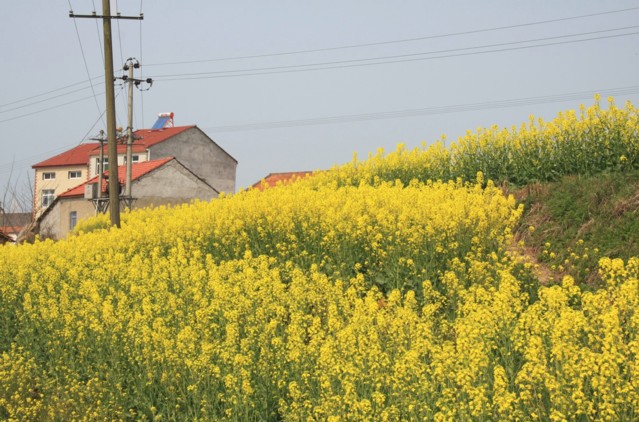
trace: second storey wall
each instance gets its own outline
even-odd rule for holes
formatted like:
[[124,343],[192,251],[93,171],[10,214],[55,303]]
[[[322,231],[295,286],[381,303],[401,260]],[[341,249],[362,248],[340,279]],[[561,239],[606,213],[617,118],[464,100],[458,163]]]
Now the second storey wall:
[[34,179],[34,215],[37,217],[44,209],[42,201],[43,197],[43,191],[53,191],[53,197],[50,197],[51,201],[56,197],[62,193],[87,181],[89,174],[89,170],[87,165],[76,165],[72,166],[48,167],[36,168]]

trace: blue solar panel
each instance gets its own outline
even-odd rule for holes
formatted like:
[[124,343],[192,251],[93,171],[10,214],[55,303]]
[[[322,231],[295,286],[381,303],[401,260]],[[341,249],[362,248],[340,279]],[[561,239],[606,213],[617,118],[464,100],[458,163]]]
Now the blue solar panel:
[[153,130],[160,129],[164,128],[166,124],[169,121],[170,117],[171,116],[160,116],[151,129]]

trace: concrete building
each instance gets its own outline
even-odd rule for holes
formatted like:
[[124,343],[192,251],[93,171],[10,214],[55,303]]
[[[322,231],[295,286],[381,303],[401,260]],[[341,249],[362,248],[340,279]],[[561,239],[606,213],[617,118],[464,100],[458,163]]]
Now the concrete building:
[[[234,193],[236,175],[237,161],[195,125],[172,127],[154,125],[154,128],[134,131],[134,139],[132,160],[133,164],[169,157],[174,157],[184,166],[218,192]],[[34,218],[38,218],[54,201],[59,195],[99,174],[100,169],[108,170],[107,145],[103,146],[104,163],[100,163],[100,142],[82,143],[76,147],[34,165],[35,174],[34,181],[34,201],[33,208]],[[126,160],[126,147],[122,143],[118,148],[118,166],[124,165]],[[142,198],[141,194],[134,191],[133,197]]]
[[[219,192],[175,158],[169,157],[132,164],[132,191],[137,199],[133,202],[132,209],[152,206],[171,205],[188,202],[198,199],[207,201],[217,197]],[[97,185],[99,178],[96,176],[86,182],[58,195],[45,210],[39,216],[36,222],[36,230],[41,236],[54,239],[64,238],[75,226],[79,221],[95,215],[96,211],[94,201],[86,197],[86,192],[91,190],[93,183]],[[118,177],[120,184],[124,184],[126,167],[121,165],[118,169]],[[101,190],[104,197],[108,197],[107,190],[107,181],[103,180]]]

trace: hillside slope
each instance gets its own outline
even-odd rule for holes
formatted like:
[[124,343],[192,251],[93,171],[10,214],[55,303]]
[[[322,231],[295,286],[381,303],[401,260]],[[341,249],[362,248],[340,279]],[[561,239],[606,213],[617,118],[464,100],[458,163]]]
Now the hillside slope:
[[514,190],[514,194],[524,206],[524,214],[517,232],[517,239],[524,242],[526,249],[540,264],[550,270],[551,278],[558,282],[566,274],[574,277],[578,281],[594,286],[598,284],[597,264],[600,257],[620,258],[626,260],[634,256],[639,256],[639,171],[625,172],[607,172],[594,176],[565,176],[556,182],[542,184],[536,183]]

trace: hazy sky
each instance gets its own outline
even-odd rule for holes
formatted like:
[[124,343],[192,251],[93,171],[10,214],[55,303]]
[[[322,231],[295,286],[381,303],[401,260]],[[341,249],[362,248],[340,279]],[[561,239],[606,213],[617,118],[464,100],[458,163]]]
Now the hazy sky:
[[[144,20],[113,20],[115,73],[121,75],[123,61],[135,56],[143,65],[135,77],[154,78],[152,89],[135,95],[135,129],[151,127],[160,112],[174,111],[176,125],[197,125],[238,161],[237,188],[249,186],[269,173],[321,169],[349,161],[356,151],[361,159],[381,147],[391,151],[400,142],[412,147],[438,140],[445,133],[450,141],[477,127],[520,125],[532,114],[549,120],[562,110],[577,108],[580,103],[593,104],[592,94],[613,95],[620,106],[628,99],[637,105],[639,93],[639,1],[426,1],[422,0],[220,1],[112,0],[112,12],[128,16],[144,15]],[[34,176],[31,165],[83,142],[105,128],[105,119],[99,119],[105,108],[101,20],[68,18],[70,8],[77,14],[102,13],[101,0],[4,1],[0,22],[0,197],[7,184],[23,184]],[[117,84],[118,125],[126,127],[126,94]]]

